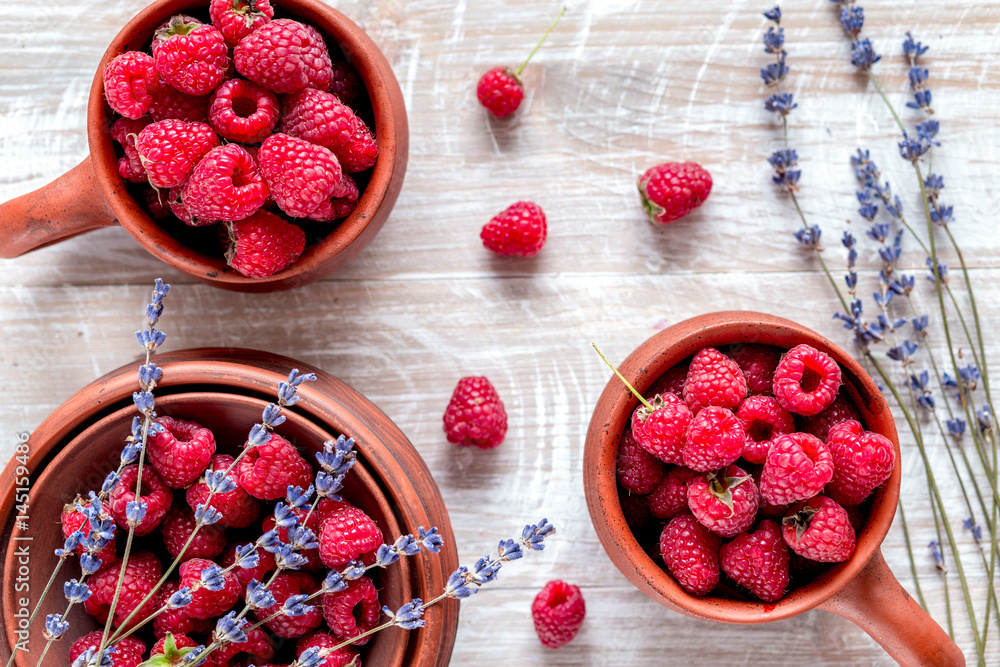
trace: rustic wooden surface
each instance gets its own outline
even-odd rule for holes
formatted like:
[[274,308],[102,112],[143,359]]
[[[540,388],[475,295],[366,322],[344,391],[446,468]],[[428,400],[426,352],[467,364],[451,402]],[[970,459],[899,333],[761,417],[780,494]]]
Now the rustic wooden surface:
[[[595,341],[616,361],[665,324],[714,309],[757,309],[792,318],[848,346],[848,337],[831,318],[836,299],[814,263],[790,238],[797,224],[789,203],[771,188],[765,157],[778,146],[779,132],[763,106],[757,69],[768,61],[760,46],[766,3],[740,1],[572,0],[562,23],[524,74],[528,95],[516,118],[493,122],[473,99],[477,77],[494,64],[518,64],[560,8],[556,2],[457,0],[346,0],[336,6],[367,29],[391,61],[406,95],[411,131],[410,167],[401,197],[383,232],[357,259],[325,282],[278,295],[248,296],[208,288],[157,263],[118,227],[94,232],[0,265],[0,462],[12,455],[16,432],[33,428],[74,390],[136,357],[132,335],[154,276],[172,282],[164,323],[169,349],[224,345],[265,349],[323,367],[364,393],[399,423],[431,466],[447,502],[463,560],[470,561],[527,522],[546,516],[560,528],[549,549],[505,569],[498,584],[464,604],[453,664],[650,665],[710,661],[731,664],[885,665],[892,661],[856,627],[823,611],[756,628],[699,622],[666,610],[639,594],[609,562],[593,532],[582,495],[582,448],[590,411],[610,374],[589,347]],[[955,233],[966,248],[988,333],[1000,327],[1000,189],[999,78],[1000,2],[872,2],[865,32],[887,56],[877,69],[896,104],[905,102],[905,71],[898,46],[906,29],[932,47],[928,60],[944,145],[934,159],[956,213]],[[144,0],[53,0],[43,3],[6,2],[0,17],[0,201],[31,191],[72,167],[86,155],[85,107],[93,71],[107,43]],[[915,216],[918,200],[908,168],[896,156],[894,130],[883,108],[847,63],[848,49],[828,0],[785,6],[791,85],[800,98],[789,135],[803,158],[802,200],[807,216],[824,226],[828,263],[844,265],[838,239],[849,218],[861,237],[847,157],[860,144],[868,146]],[[439,420],[458,376],[490,376],[507,406],[510,427],[505,444],[491,452],[458,450],[445,441]],[[661,230],[644,221],[633,181],[648,166],[666,160],[697,160],[712,172],[716,183],[709,203],[685,220]],[[531,260],[494,257],[478,241],[479,228],[496,212],[520,198],[538,202],[548,214],[550,239],[541,255]],[[544,650],[534,637],[529,602],[546,581],[559,577],[582,586],[589,609],[578,639],[559,651]],[[944,622],[943,585],[924,546],[934,536],[923,471],[910,437],[903,434],[903,495],[916,546],[918,571],[933,613]],[[913,590],[901,529],[896,524],[883,546],[888,561],[907,589]],[[943,488],[964,553],[972,554],[957,485],[944,475]],[[922,274],[924,259],[908,242],[904,264]],[[990,664],[1000,664],[1000,632],[992,620]],[[970,656],[973,645],[968,625],[958,620],[957,640]],[[980,606],[986,584],[980,568],[971,574]],[[877,266],[874,250],[863,242],[862,265]],[[930,309],[929,284],[920,277],[918,292]],[[958,608],[959,588],[950,575],[951,602]],[[944,451],[934,446],[931,457],[943,467]]]

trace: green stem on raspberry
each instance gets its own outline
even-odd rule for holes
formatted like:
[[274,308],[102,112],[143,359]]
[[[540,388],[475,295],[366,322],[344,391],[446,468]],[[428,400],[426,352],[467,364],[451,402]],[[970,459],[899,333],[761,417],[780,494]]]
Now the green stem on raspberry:
[[515,77],[519,77],[524,68],[546,40],[549,35],[554,29],[565,12],[567,8],[563,7],[557,17],[525,60],[518,68],[515,72]]
[[651,412],[654,410],[653,406],[642,396],[634,388],[599,350],[595,344],[592,344],[594,348],[600,356],[613,371],[617,376],[628,388],[635,397]]

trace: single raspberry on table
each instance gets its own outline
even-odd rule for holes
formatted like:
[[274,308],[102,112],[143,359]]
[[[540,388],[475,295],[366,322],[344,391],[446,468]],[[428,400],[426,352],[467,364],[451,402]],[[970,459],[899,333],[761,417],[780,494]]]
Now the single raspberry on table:
[[193,219],[200,222],[221,220],[234,221],[248,217],[260,208],[268,197],[269,190],[255,161],[246,150],[234,143],[212,149],[206,154],[195,168],[189,180],[181,192],[181,202]]
[[241,40],[235,47],[234,60],[236,69],[242,76],[278,94],[291,94],[308,87],[326,91],[330,87],[332,76],[332,64],[324,39],[315,28],[290,19],[276,19],[265,24]]
[[222,615],[231,609],[240,597],[241,589],[238,579],[232,571],[224,572],[220,567],[217,576],[222,582],[222,587],[217,590],[212,590],[202,583],[202,573],[211,568],[219,568],[214,562],[206,559],[194,558],[179,565],[180,587],[190,587],[192,601],[183,608],[186,614],[195,619],[208,619]]
[[[186,490],[186,501],[192,510],[197,510],[198,505],[207,503],[222,515],[217,525],[235,528],[245,528],[251,525],[260,514],[261,502],[249,494],[239,486],[228,492],[211,494],[203,476]],[[235,460],[233,456],[218,454],[213,456],[205,472],[228,471]],[[234,467],[228,476],[236,482],[236,470]]]
[[[261,582],[266,581],[265,576],[276,569],[276,563],[272,553],[257,548],[258,564],[251,568],[237,567],[233,570],[237,576],[244,594],[248,585],[254,579]],[[222,567],[228,567],[235,563],[237,548],[244,545],[238,542],[226,546],[221,562]]]
[[809,499],[795,512],[786,516],[783,520],[782,534],[785,542],[794,552],[810,560],[821,562],[843,562],[853,554],[856,542],[856,536],[847,512],[835,501],[825,496],[816,496]]
[[827,354],[807,344],[800,344],[790,350],[783,356],[776,369],[773,382],[774,396],[783,407],[790,412],[806,416],[815,415],[832,404],[841,384],[841,369],[835,360]]
[[147,115],[138,119],[118,118],[112,125],[111,130],[112,138],[122,146],[124,156],[119,159],[118,164],[119,175],[125,180],[136,183],[143,183],[147,181],[147,174],[135,146],[137,135],[152,121]]
[[543,247],[546,239],[547,231],[545,214],[539,206],[531,202],[522,201],[513,204],[492,218],[481,230],[480,238],[486,248],[499,255],[513,255],[531,257],[537,254]]
[[[296,658],[301,658],[303,653],[312,648],[319,649],[330,649],[341,644],[341,640],[329,633],[317,631],[301,638],[296,645]],[[357,664],[358,652],[349,645],[335,650],[328,654],[317,663],[309,663],[319,667],[350,667]]]
[[108,103],[112,110],[129,119],[138,119],[147,113],[153,100],[153,96],[162,85],[152,57],[145,53],[134,51],[129,51],[116,56],[105,68],[103,74],[104,92]]
[[696,520],[693,516],[685,514],[674,518],[665,526],[661,534],[659,545],[661,554],[670,573],[687,592],[698,596],[705,595],[715,588],[719,580],[719,560],[720,538]]
[[166,486],[154,469],[148,465],[143,467],[141,481],[141,494],[137,496],[136,489],[139,478],[139,464],[131,464],[122,470],[118,483],[109,494],[107,506],[111,514],[120,528],[128,530],[127,510],[128,504],[133,501],[141,501],[146,503],[145,515],[135,527],[134,532],[137,536],[149,534],[159,525],[171,505],[173,496],[170,488]]
[[149,115],[156,121],[171,119],[189,122],[208,123],[208,107],[210,96],[193,96],[182,93],[167,85],[163,85],[153,96],[153,100],[149,109]]
[[648,494],[660,483],[665,474],[666,467],[662,461],[651,454],[636,441],[630,429],[623,434],[618,451],[616,466],[616,473],[619,483],[629,492],[640,495]]
[[[378,625],[381,614],[381,606],[377,589],[372,581],[365,575],[358,579],[350,582],[345,590],[334,593],[327,593],[322,596],[322,609],[323,617],[333,634],[342,640],[346,640],[364,633]],[[353,645],[363,645],[369,642],[370,636],[352,642]]]
[[507,66],[497,66],[484,73],[478,82],[476,92],[480,104],[496,117],[501,118],[508,116],[515,112],[520,105],[524,97],[524,90],[520,76]]
[[534,599],[531,606],[532,617],[536,633],[543,646],[554,649],[564,645],[575,637],[583,623],[586,611],[585,602],[579,587],[560,580],[554,580],[547,583]]
[[339,506],[322,521],[318,532],[319,552],[323,564],[332,569],[341,568],[349,562],[376,550],[382,544],[383,536],[379,527],[364,511],[345,502],[341,502]]
[[[162,566],[157,556],[149,552],[139,551],[131,554],[125,567],[113,621],[114,625],[121,626],[152,590],[162,574]],[[122,570],[123,560],[117,560],[109,567],[103,569],[90,577],[87,582],[91,595],[84,602],[85,610],[101,623],[113,622],[108,616]],[[156,611],[152,597],[131,619],[127,627],[131,628]]]
[[774,372],[783,352],[779,348],[760,344],[738,344],[732,346],[727,353],[734,360],[743,372],[747,385],[750,395],[771,395]]
[[291,217],[305,217],[329,200],[342,179],[342,171],[338,160],[329,149],[287,134],[277,133],[267,137],[258,150],[258,159],[260,170],[278,207]]
[[285,497],[289,486],[307,488],[312,482],[313,472],[310,465],[294,446],[285,438],[277,434],[273,434],[266,442],[248,449],[237,463],[235,478],[240,487],[256,498],[271,500]]
[[670,470],[659,484],[646,497],[649,509],[653,516],[660,519],[670,519],[689,511],[688,498],[688,484],[700,474],[685,467],[679,466]]
[[358,76],[354,69],[345,61],[332,62],[332,76],[329,91],[336,96],[345,105],[352,106],[356,99],[361,86]]
[[746,437],[742,425],[731,410],[721,407],[711,406],[703,409],[694,416],[687,430],[683,454],[683,464],[690,469],[701,472],[717,470],[736,461],[743,453]]
[[219,145],[219,140],[210,126],[203,123],[168,119],[151,123],[140,132],[136,140],[136,148],[148,175],[150,184],[157,188],[170,188],[185,184],[199,161],[212,149]]
[[340,101],[335,94],[311,88],[307,88],[284,98],[282,106],[280,131],[324,147],[333,152],[345,172],[352,173],[362,171],[374,166],[378,155],[378,148],[372,132],[350,107]]
[[776,438],[781,435],[793,432],[795,427],[794,420],[790,413],[783,409],[772,396],[751,395],[742,403],[736,412],[736,417],[740,420],[746,434],[745,446],[742,457],[751,463],[762,464],[766,460],[767,454]]
[[210,22],[221,32],[228,46],[235,46],[244,38],[271,20],[274,15],[274,10],[270,4],[269,0],[211,0],[209,7]]
[[650,453],[666,463],[682,464],[687,431],[693,416],[687,405],[674,394],[666,393],[655,396],[648,406],[640,404],[632,415],[631,430],[636,442]]
[[832,427],[829,431],[826,443],[832,457],[834,469],[833,477],[825,488],[825,494],[843,506],[853,506],[861,503],[890,476],[895,462],[895,452],[892,442],[883,435],[865,430],[858,421],[849,420]]
[[[196,526],[197,522],[191,509],[185,504],[176,504],[171,507],[161,524],[160,528],[167,551],[172,557],[177,558]],[[194,558],[213,559],[220,555],[225,547],[226,537],[224,529],[216,525],[204,525],[199,528],[197,533],[182,557],[182,562]]]
[[443,423],[448,441],[461,446],[475,446],[481,449],[491,449],[501,444],[505,436],[507,428],[507,417],[503,403],[495,389],[485,376],[468,376],[459,379],[443,416]]
[[836,425],[849,420],[860,421],[860,416],[856,409],[849,399],[838,393],[837,397],[827,408],[812,416],[804,419],[801,430],[817,437],[825,441],[831,428]]
[[690,361],[688,360],[672,367],[665,372],[661,377],[657,379],[646,393],[648,399],[656,394],[671,393],[679,397],[683,397],[683,390],[687,375]]
[[301,228],[262,208],[246,218],[227,225],[228,236],[224,241],[224,247],[227,247],[226,258],[228,265],[244,276],[256,278],[266,278],[288,267],[298,259],[305,247],[305,235]]
[[635,495],[623,488],[619,488],[618,495],[622,512],[628,525],[633,531],[637,531],[643,528],[649,521],[652,516],[648,502],[648,496],[639,495]]
[[209,123],[220,136],[231,141],[243,143],[260,143],[272,132],[278,121],[280,112],[279,100],[273,92],[247,81],[232,78],[222,83],[211,95],[208,108]]
[[678,163],[668,162],[650,168],[639,178],[638,185],[643,207],[652,223],[658,225],[665,225],[682,218],[701,205],[709,196],[712,186],[712,176],[697,163],[691,162]]
[[211,431],[194,422],[164,416],[157,419],[156,423],[163,427],[162,431],[151,435],[147,443],[147,455],[151,464],[166,484],[173,488],[186,488],[203,474],[216,450],[215,438]]
[[[154,637],[161,639],[169,632],[176,636],[194,634],[207,632],[214,624],[208,619],[194,619],[187,615],[185,607],[171,609],[167,609],[153,619],[153,627]],[[153,609],[159,610],[165,607],[170,597],[180,589],[179,580],[173,579],[165,582],[157,592],[154,598]]]
[[696,414],[702,409],[709,406],[717,406],[735,410],[747,395],[746,381],[740,368],[734,361],[713,347],[706,347],[697,352],[690,363],[684,385],[683,398],[692,412]]
[[732,541],[722,545],[720,552],[720,564],[722,571],[734,581],[764,602],[774,602],[783,596],[790,583],[789,568],[789,550],[782,537],[781,529],[777,523],[771,520],[764,520],[757,527],[756,531],[737,535]]
[[817,438],[808,434],[798,432],[779,436],[774,442],[767,455],[761,475],[760,492],[771,504],[782,505],[809,498],[821,492],[824,486],[831,480],[834,470],[833,459],[827,446]]
[[324,202],[316,209],[305,217],[309,219],[320,222],[331,222],[349,216],[356,208],[360,193],[356,182],[347,174],[343,174],[340,184],[334,188],[330,200]]
[[[146,650],[145,644],[140,640],[133,637],[126,637],[114,643],[114,652],[110,654],[110,661],[96,660],[87,664],[95,664],[99,663],[104,667],[135,667],[144,661],[143,656]],[[69,649],[69,660],[71,664],[89,649],[93,649],[95,656],[104,638],[104,632],[102,628],[89,633],[76,640]]]
[[189,16],[175,15],[156,30],[152,43],[153,59],[161,78],[178,91],[193,96],[201,96],[209,94],[224,80],[228,63],[228,52],[223,34],[212,25],[207,25]]
[[[85,501],[79,496],[74,503],[65,505],[60,517],[63,537],[67,538],[76,531],[82,531],[86,538],[92,529],[90,521],[86,516],[75,509],[78,502],[85,509],[90,507],[92,501]],[[101,561],[101,569],[105,568],[111,565],[116,560],[116,531],[115,526],[112,522],[110,539],[96,555]],[[83,544],[77,544],[75,552],[82,555],[86,550]],[[112,518],[106,505],[103,508],[103,514],[105,518]]]
[[688,505],[696,519],[703,525],[722,537],[732,537],[746,530],[753,524],[756,517],[759,501],[758,491],[750,474],[737,466],[731,465],[724,469],[696,477],[687,484]]

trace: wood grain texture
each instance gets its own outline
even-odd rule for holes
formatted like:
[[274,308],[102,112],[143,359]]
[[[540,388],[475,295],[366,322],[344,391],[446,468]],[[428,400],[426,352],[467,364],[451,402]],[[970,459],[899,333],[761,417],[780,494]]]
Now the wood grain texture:
[[[753,627],[711,625],[670,612],[635,591],[610,563],[593,532],[583,499],[582,448],[590,412],[610,374],[592,351],[591,341],[617,362],[660,326],[715,309],[757,309],[793,319],[848,347],[850,337],[831,318],[836,302],[813,259],[793,245],[794,209],[771,188],[766,156],[779,145],[779,130],[761,106],[761,3],[738,1],[577,0],[524,74],[528,93],[523,109],[508,123],[490,120],[472,95],[477,76],[494,64],[518,64],[558,10],[558,3],[468,0],[346,0],[336,5],[366,29],[387,54],[406,95],[411,129],[411,160],[400,200],[381,234],[349,266],[318,284],[279,295],[248,296],[204,287],[154,261],[121,229],[100,230],[0,265],[0,461],[10,457],[17,431],[30,430],[77,388],[138,356],[132,335],[153,277],[174,283],[163,322],[169,349],[218,345],[264,349],[320,366],[364,393],[398,424],[426,459],[449,506],[463,563],[471,561],[526,523],[547,515],[560,529],[549,548],[504,570],[496,586],[463,604],[455,665],[507,664],[596,665],[688,664],[705,659],[741,664],[885,665],[891,661],[862,631],[832,615],[816,611],[786,622]],[[869,3],[866,32],[886,55],[878,70],[895,104],[905,103],[905,68],[897,52],[905,29],[933,47],[928,56],[943,145],[933,158],[956,214],[954,231],[967,252],[987,332],[1000,327],[1000,190],[999,78],[1000,2],[934,2]],[[0,27],[0,201],[34,190],[73,166],[86,154],[85,104],[94,68],[115,32],[146,3],[141,0],[57,0],[43,4],[7,3]],[[811,221],[823,224],[830,266],[844,266],[838,239],[846,227],[861,236],[848,157],[859,144],[869,147],[916,221],[919,201],[910,170],[898,160],[891,120],[847,63],[848,50],[828,0],[784,6],[791,79],[800,107],[791,117],[790,137],[803,159],[802,204]],[[458,376],[487,374],[506,403],[510,427],[505,444],[490,453],[456,449],[445,441],[439,420]],[[699,160],[716,178],[712,198],[697,213],[663,230],[644,222],[633,182],[646,167],[666,159]],[[533,261],[494,257],[479,244],[478,230],[493,214],[520,198],[538,202],[548,214],[550,240]],[[535,639],[528,611],[533,594],[554,577],[581,584],[589,609],[580,637],[559,651],[544,650]],[[944,587],[924,546],[934,537],[923,466],[903,428],[903,498],[925,594],[936,617],[944,622]],[[913,590],[902,532],[896,525],[883,545],[887,560],[907,590]],[[964,517],[960,487],[942,474],[941,489],[956,524]],[[863,293],[872,290],[877,256],[863,241]],[[970,573],[978,609],[986,598],[981,568]],[[992,619],[990,665],[1000,664],[1000,630]],[[924,257],[907,242],[903,263],[922,272]],[[967,624],[956,624],[957,640],[970,656],[973,644]],[[950,465],[939,443],[929,450],[935,470]],[[930,283],[919,279],[918,298],[932,310]],[[963,554],[974,555],[975,544],[955,525]],[[949,593],[955,610],[961,591],[949,573]],[[995,360],[1000,344],[988,342]]]

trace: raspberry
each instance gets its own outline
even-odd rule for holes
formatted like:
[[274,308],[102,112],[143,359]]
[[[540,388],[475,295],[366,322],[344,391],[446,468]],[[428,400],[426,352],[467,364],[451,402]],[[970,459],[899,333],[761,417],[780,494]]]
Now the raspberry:
[[333,152],[345,172],[354,173],[373,167],[378,157],[378,148],[371,131],[352,109],[338,99],[334,94],[308,88],[284,99],[281,116],[281,131],[324,147]]
[[691,480],[687,486],[688,505],[697,520],[713,532],[723,537],[732,537],[746,530],[754,523],[758,507],[758,491],[750,475],[736,465],[730,465],[723,471],[699,476]]
[[[322,595],[322,609],[323,617],[333,634],[342,640],[364,633],[378,625],[381,614],[381,606],[375,586],[369,577],[363,576],[358,579],[350,582],[345,590],[335,593],[330,593]],[[365,645],[371,636],[353,642],[354,645]]]
[[258,159],[261,172],[278,207],[291,217],[305,217],[331,198],[335,189],[342,179],[341,167],[333,153],[326,148],[286,134],[276,133],[267,137],[259,148]]
[[815,415],[833,403],[841,383],[841,369],[834,359],[825,353],[805,344],[800,344],[790,350],[783,356],[776,369],[773,383],[774,395],[783,408],[793,413],[808,416]]
[[328,90],[332,77],[332,65],[329,53],[321,35],[315,28],[289,19],[277,19],[265,24],[240,41],[234,51],[234,60],[237,71],[251,81],[280,94],[291,94],[308,87],[320,90]]
[[[276,126],[279,116],[279,105],[277,97],[274,93],[247,81],[236,79],[231,79],[221,84],[211,95],[208,110],[209,123],[218,134],[231,141],[246,143],[258,143],[264,140]],[[228,4],[231,0],[221,0]]]
[[[92,529],[90,521],[84,514],[77,512],[75,508],[78,502],[84,508],[89,508],[91,504],[90,500],[85,502],[78,496],[74,503],[65,505],[60,517],[63,537],[67,538],[76,531],[82,531],[86,537]],[[112,525],[112,533],[110,539],[106,544],[95,556],[101,560],[101,569],[111,565],[116,560],[116,536]],[[78,544],[74,552],[82,555],[86,550],[83,544]],[[105,519],[110,518],[105,505],[103,515]]]
[[[151,553],[139,551],[131,554],[125,568],[114,617],[113,624],[119,626],[126,620],[152,590],[162,574],[162,567],[158,557]],[[109,567],[103,569],[90,577],[87,581],[91,594],[84,602],[85,610],[103,624],[109,622],[108,616],[122,568],[122,560],[117,560]],[[132,628],[156,610],[152,597],[132,618],[127,627]]]
[[[191,510],[185,504],[175,504],[166,515],[160,527],[166,549],[170,555],[176,558],[194,530],[197,523]],[[203,525],[198,531],[182,557],[182,562],[194,558],[213,559],[222,553],[226,542],[225,530],[215,525]]]
[[693,417],[691,412],[684,403],[673,394],[656,395],[651,403],[652,411],[641,403],[632,415],[631,430],[634,438],[644,449],[664,462],[676,464],[682,464],[686,431]]
[[850,420],[831,427],[826,442],[832,458],[834,467],[833,477],[824,490],[827,495],[842,506],[851,506],[860,504],[879,486],[889,478],[895,462],[895,454],[892,442],[887,438],[877,433],[865,431],[859,422]]
[[[253,628],[245,631],[247,639],[242,642],[225,644],[210,655],[207,662],[216,667],[225,667],[246,664],[236,656],[248,656],[252,663],[265,663],[274,658],[275,650],[271,640],[265,632],[259,628]],[[215,639],[216,635],[213,631],[211,639]]]
[[751,463],[763,464],[776,437],[794,431],[794,421],[791,415],[781,407],[773,397],[754,395],[747,398],[740,406],[736,414],[746,433],[745,445],[742,457]]
[[[193,619],[187,615],[184,607],[175,609],[167,609],[154,618],[153,623],[154,636],[158,639],[163,638],[168,631],[176,636],[206,632],[214,625],[208,620]],[[178,580],[167,580],[157,592],[154,598],[153,609],[163,609],[170,597],[179,590],[180,586]]]
[[154,94],[161,85],[152,57],[145,53],[134,51],[129,51],[115,57],[106,67],[103,73],[103,79],[105,95],[109,105],[114,111],[129,119],[138,119],[149,110]]
[[719,582],[719,560],[720,538],[690,515],[681,515],[671,520],[664,528],[660,537],[660,552],[668,569],[672,575],[685,590],[694,595],[701,596],[710,592]]
[[643,206],[651,222],[657,225],[665,225],[682,218],[701,205],[709,196],[712,186],[712,176],[697,163],[691,162],[678,163],[670,162],[649,168],[637,182]]
[[138,133],[152,121],[146,115],[138,119],[119,118],[112,125],[111,132],[113,139],[123,147],[124,155],[118,162],[119,173],[122,178],[131,182],[140,183],[146,182],[147,175],[135,147],[135,143]]
[[786,504],[811,497],[819,493],[832,477],[834,469],[833,459],[825,444],[813,436],[803,433],[792,433],[779,436],[774,442],[768,454],[761,473],[760,492],[771,504],[778,505]]
[[196,423],[162,416],[155,421],[164,429],[157,434],[152,434],[147,443],[147,455],[151,464],[166,484],[173,488],[186,488],[203,474],[216,450],[216,442],[212,432]]
[[675,467],[668,472],[660,482],[647,497],[648,507],[653,516],[660,519],[671,519],[689,510],[687,490],[689,482],[700,475],[696,472],[684,467]]
[[742,454],[746,438],[742,425],[730,409],[712,406],[703,409],[695,415],[688,428],[683,453],[683,464],[692,470],[706,472],[719,469],[736,461]]
[[[111,655],[110,663],[99,661],[103,667],[135,667],[143,662],[146,647],[143,642],[133,637],[127,637],[118,641],[114,645],[114,651]],[[72,664],[81,654],[92,648],[95,654],[101,645],[104,635],[103,628],[89,633],[81,637],[73,643],[69,651],[69,660]],[[97,664],[88,662],[87,664]]]
[[171,188],[186,183],[198,162],[213,148],[219,145],[219,139],[208,124],[167,119],[150,124],[140,132],[136,141],[136,148],[148,175],[150,184],[157,188]]
[[485,376],[469,376],[459,379],[443,416],[444,428],[448,441],[461,446],[476,446],[482,449],[491,449],[501,444],[505,436],[507,428],[507,416],[502,402],[494,387]]
[[[768,501],[766,497],[761,494],[759,500],[758,513],[762,516],[775,519],[780,519],[784,517],[792,507],[792,503],[777,504],[773,504]],[[759,470],[752,475],[759,492],[761,474]]]
[[486,248],[500,255],[513,255],[531,257],[537,254],[544,246],[547,232],[545,215],[541,208],[532,202],[521,201],[510,206],[492,218],[481,230],[480,238]]
[[739,366],[731,359],[713,347],[707,347],[697,351],[690,364],[684,386],[683,397],[691,411],[696,414],[702,409],[708,406],[717,406],[735,410],[747,395],[746,381]]
[[[276,600],[275,604],[267,608],[255,609],[254,612],[260,620],[266,619],[280,609],[286,600],[293,595],[308,594],[314,593],[319,587],[319,583],[308,574],[301,572],[287,572],[278,575],[268,589]],[[319,607],[313,604],[313,609],[305,614],[298,616],[278,615],[264,623],[270,630],[280,637],[287,639],[301,637],[318,626],[322,623],[323,618]]]
[[806,501],[798,511],[785,517],[783,521],[782,534],[785,542],[795,553],[811,560],[821,562],[842,562],[848,559],[854,552],[856,537],[847,512],[835,501],[825,496],[816,496]]
[[268,196],[268,189],[256,163],[248,152],[238,145],[229,144],[212,149],[206,154],[195,168],[188,182],[181,192],[181,202],[194,220],[202,221],[213,220],[240,220],[249,216],[260,208]]
[[224,80],[228,63],[228,52],[223,35],[213,26],[203,24],[196,19],[182,15],[175,15],[155,32],[152,44],[153,56],[157,70],[163,80],[179,91],[192,96],[208,95]]
[[305,247],[305,235],[302,229],[265,210],[259,210],[250,216],[231,224],[226,256],[228,264],[244,276],[255,278],[266,278],[290,266],[301,254]]
[[[296,647],[296,655],[298,659],[309,648],[330,649],[338,645],[343,641],[330,634],[323,632],[314,632],[298,640]],[[359,655],[350,645],[338,649],[328,654],[319,662],[315,663],[316,667],[350,667],[356,664],[361,665],[355,662]]]
[[221,33],[229,46],[235,46],[244,38],[268,22],[273,18],[274,12],[268,0],[210,0],[209,13],[211,22]]
[[722,570],[734,581],[764,602],[774,602],[783,596],[790,582],[789,571],[789,550],[782,538],[781,529],[775,521],[764,520],[758,526],[755,532],[738,535],[729,543],[722,545],[720,552],[720,565]]
[[648,496],[632,495],[626,490],[622,488],[619,491],[619,499],[622,512],[629,527],[634,531],[642,530],[649,521],[651,517],[650,508],[647,501]]
[[146,505],[145,517],[135,526],[134,535],[139,536],[149,534],[160,524],[172,502],[172,493],[170,488],[165,485],[153,468],[147,465],[143,467],[141,480],[142,488],[141,495],[137,498],[136,489],[139,467],[136,463],[125,467],[122,471],[117,485],[113,488],[108,497],[108,508],[119,527],[128,531],[128,523],[126,515],[127,504],[132,501],[144,501]]
[[641,495],[649,494],[661,481],[665,473],[665,466],[663,462],[651,454],[637,443],[631,431],[627,430],[623,436],[617,454],[616,472],[619,483],[629,492]]
[[657,394],[671,393],[679,397],[682,397],[689,365],[689,360],[670,368],[659,378],[653,384],[647,392],[647,398],[651,397]]
[[192,600],[188,605],[182,608],[189,617],[196,619],[208,619],[222,615],[232,608],[240,597],[241,591],[239,582],[235,574],[231,571],[220,574],[224,582],[222,588],[218,590],[211,590],[201,583],[202,572],[211,567],[217,567],[215,563],[209,560],[198,558],[194,558],[179,565],[180,587],[190,587]]
[[564,645],[575,637],[583,623],[586,611],[584,599],[578,587],[559,580],[554,580],[547,583],[535,597],[531,606],[531,611],[535,629],[539,639],[544,646],[554,649]]
[[815,436],[820,439],[826,441],[829,430],[834,426],[848,420],[860,421],[860,416],[851,402],[839,393],[832,403],[826,408],[815,415],[805,419],[801,430]]
[[336,96],[345,105],[352,106],[358,94],[360,87],[360,83],[357,75],[353,68],[347,63],[342,61],[332,63],[332,76],[329,91]]
[[208,121],[208,112],[209,96],[191,96],[180,92],[169,86],[160,86],[159,91],[153,95],[153,100],[148,111],[154,121],[173,119],[189,122],[199,122],[204,123]]
[[377,524],[363,511],[344,502],[321,523],[318,535],[320,557],[324,565],[332,569],[339,568],[363,555],[374,551],[382,544],[383,536]]
[[289,441],[277,434],[272,434],[269,440],[263,444],[248,449],[239,461],[235,472],[237,483],[252,496],[266,500],[271,500],[284,497],[289,486],[307,488],[312,482],[313,471],[309,464]]
[[356,183],[349,175],[343,173],[341,182],[334,190],[329,201],[325,201],[316,209],[306,217],[311,220],[322,222],[331,222],[338,219],[345,218],[356,208],[360,193]]
[[[192,510],[196,510],[199,504],[203,504],[207,502],[222,515],[218,525],[236,528],[245,528],[251,525],[259,515],[261,507],[261,503],[239,487],[229,492],[215,494],[208,500],[210,493],[203,477],[186,490],[186,501]],[[235,459],[227,455],[216,455],[211,458],[207,471],[224,471],[229,469]],[[229,475],[235,482],[236,472],[234,468]]]
[[[276,566],[275,560],[272,554],[262,549],[257,549],[258,559],[258,566],[251,568],[238,567],[233,570],[237,577],[244,594],[250,581],[255,579],[261,582],[265,581],[265,575],[275,570]],[[226,546],[221,563],[223,567],[230,567],[236,560],[236,552],[239,542]]]
[[520,105],[524,96],[524,90],[520,78],[509,67],[497,66],[484,73],[477,84],[477,97],[480,103],[497,118],[501,118],[511,115]]
[[771,395],[774,372],[781,357],[781,350],[772,346],[756,344],[736,344],[729,349],[729,355],[737,364],[743,372],[750,395]]

